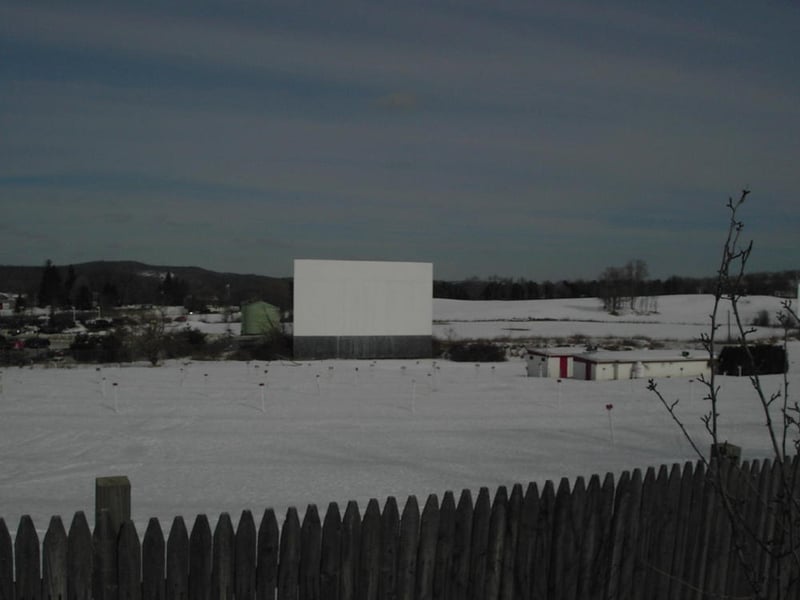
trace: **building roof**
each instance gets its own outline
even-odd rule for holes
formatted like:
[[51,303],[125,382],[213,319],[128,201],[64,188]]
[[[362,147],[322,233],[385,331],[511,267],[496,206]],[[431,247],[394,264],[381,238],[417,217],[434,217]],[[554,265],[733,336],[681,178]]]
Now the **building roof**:
[[241,307],[254,307],[265,306],[277,309],[277,306],[268,302],[261,300],[255,300],[253,301],[243,302]]
[[686,362],[707,361],[709,357],[706,351],[700,350],[643,350],[615,351],[602,350],[594,352],[585,352],[572,356],[576,360],[582,362],[604,363],[665,362]]
[[573,356],[585,352],[585,346],[566,346],[562,347],[532,348],[526,349],[527,353],[541,356],[557,358],[555,357]]

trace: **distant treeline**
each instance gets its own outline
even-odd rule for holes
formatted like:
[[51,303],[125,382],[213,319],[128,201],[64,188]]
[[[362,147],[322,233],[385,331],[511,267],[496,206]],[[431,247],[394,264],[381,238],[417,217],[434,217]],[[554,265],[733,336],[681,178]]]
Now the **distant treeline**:
[[[15,294],[14,305],[18,312],[33,306],[89,310],[97,307],[108,308],[127,305],[183,305],[189,310],[201,311],[207,305],[236,305],[253,300],[264,300],[288,311],[292,306],[293,282],[291,278],[275,278],[265,276],[214,272],[199,268],[155,266],[132,262],[99,262],[60,266],[48,261],[41,267],[0,266],[0,292]],[[678,294],[713,293],[716,277],[698,278],[675,276],[664,279],[647,279],[647,265],[642,261],[630,261],[624,266],[607,268],[596,280],[535,281],[523,278],[475,277],[460,281],[433,281],[433,297],[468,300],[515,300],[592,297],[603,298],[610,310],[616,310],[621,303],[639,297]],[[795,297],[800,271],[752,273],[744,276],[746,292],[753,295],[779,295]]]
[[[604,297],[608,281],[601,278],[593,280],[574,280],[544,281],[539,282],[522,278],[511,278],[491,277],[485,280],[475,277],[462,281],[435,281],[433,285],[434,297],[439,298],[471,300],[519,300],[590,297]],[[713,293],[716,282],[716,277],[690,277],[672,276],[665,279],[649,279],[642,282],[638,295],[645,296],[684,294],[700,294]],[[754,295],[773,295],[795,297],[800,276],[800,271],[769,272],[747,274],[743,277],[747,294]]]
[[284,309],[291,309],[291,280],[266,276],[216,272],[194,267],[156,266],[127,261],[111,262],[97,262],[60,266],[48,260],[42,267],[0,266],[0,292],[15,295],[14,306],[19,311],[35,306],[62,309],[90,310],[96,307],[109,308],[128,305],[183,305],[189,310],[201,311],[208,305],[236,305],[253,300],[264,300]]

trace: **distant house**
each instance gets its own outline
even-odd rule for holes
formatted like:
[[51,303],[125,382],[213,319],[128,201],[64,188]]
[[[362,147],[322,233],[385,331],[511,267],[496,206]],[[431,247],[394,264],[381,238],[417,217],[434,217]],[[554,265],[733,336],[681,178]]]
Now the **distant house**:
[[543,349],[532,349],[528,351],[526,368],[528,377],[537,377],[570,378],[573,376],[573,358],[576,351],[574,348],[545,348]]
[[8,316],[13,315],[14,311],[14,307],[16,300],[16,296],[9,294],[0,292],[0,316]]
[[633,351],[607,351],[589,352],[574,356],[573,377],[577,379],[592,380],[642,379],[657,378],[711,376],[711,367],[708,355],[703,352],[648,350],[637,350]]
[[278,307],[263,301],[258,301],[243,305],[241,311],[241,335],[265,335],[280,328],[280,311]]
[[644,350],[620,351],[575,351],[568,348],[529,349],[527,356],[527,372],[529,377],[571,378],[583,380],[607,380],[710,376],[711,370],[708,357],[704,352],[692,351]]

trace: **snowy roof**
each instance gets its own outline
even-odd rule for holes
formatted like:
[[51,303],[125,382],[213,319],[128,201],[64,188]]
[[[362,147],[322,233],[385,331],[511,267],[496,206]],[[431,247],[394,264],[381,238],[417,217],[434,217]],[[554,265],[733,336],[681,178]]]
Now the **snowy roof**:
[[618,351],[601,350],[594,352],[585,352],[574,355],[574,359],[582,362],[609,363],[622,362],[626,363],[641,362],[683,362],[708,361],[708,355],[706,351],[690,350],[640,350]]
[[586,349],[585,346],[563,346],[559,347],[533,348],[528,348],[527,352],[534,355],[550,357],[555,357],[574,356],[578,354],[584,353]]
[[617,351],[609,350],[587,351],[585,346],[565,346],[561,347],[535,348],[527,348],[528,354],[553,358],[564,357],[572,357],[576,360],[583,362],[608,363],[623,362],[627,363],[640,362],[687,362],[708,360],[708,354],[702,350],[682,350],[678,349],[664,350],[654,350],[642,349]]

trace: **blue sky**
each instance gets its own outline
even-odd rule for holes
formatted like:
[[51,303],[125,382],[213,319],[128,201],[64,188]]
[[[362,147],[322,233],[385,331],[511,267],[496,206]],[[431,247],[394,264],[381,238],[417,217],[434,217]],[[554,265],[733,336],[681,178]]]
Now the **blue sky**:
[[724,202],[747,186],[753,191],[741,214],[755,247],[750,270],[800,269],[800,5],[796,2],[540,2],[536,1],[382,2],[230,1],[226,2],[0,2],[0,263],[37,265],[49,258],[59,265],[94,260],[135,260],[164,265],[194,265],[222,271],[291,276],[293,258],[433,261],[436,279],[497,275],[538,279],[594,278],[606,267],[637,258],[647,261],[652,276],[714,274],[727,215]]

